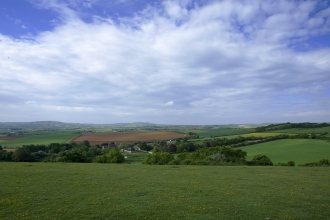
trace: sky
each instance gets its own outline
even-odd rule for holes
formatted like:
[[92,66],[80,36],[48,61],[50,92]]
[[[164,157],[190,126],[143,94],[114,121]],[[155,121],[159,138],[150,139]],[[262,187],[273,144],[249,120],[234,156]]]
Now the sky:
[[166,1],[150,0],[0,0],[0,122],[54,121],[103,124],[113,123],[144,122],[163,124],[229,124],[303,122],[330,122],[330,1],[256,0],[249,1],[237,0],[170,0]]

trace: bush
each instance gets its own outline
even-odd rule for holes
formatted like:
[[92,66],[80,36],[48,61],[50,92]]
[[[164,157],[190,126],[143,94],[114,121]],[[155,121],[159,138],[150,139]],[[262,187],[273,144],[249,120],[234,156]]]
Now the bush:
[[12,156],[13,152],[8,152],[4,150],[0,150],[0,160],[3,161],[10,161],[12,160]]
[[278,163],[274,165],[276,166],[295,166],[295,162],[293,161],[289,161],[286,163]]
[[94,162],[99,163],[121,163],[125,162],[125,158],[124,157],[120,152],[120,151],[114,148],[111,148],[106,154],[101,156],[95,157]]
[[164,153],[158,153],[148,154],[148,155],[142,163],[147,164],[152,164],[163,165],[167,164],[171,161],[174,160],[174,156],[171,154],[167,152],[162,152]]
[[330,164],[328,159],[321,159],[319,162],[320,165],[323,166],[321,165],[325,165],[329,166]]
[[257,154],[259,155],[256,155],[249,163],[248,161],[248,165],[261,166],[272,166],[273,164],[271,160],[265,155]]
[[312,167],[317,166],[329,166],[330,164],[329,160],[327,159],[322,159],[318,162],[314,162],[302,164],[298,165],[301,166],[308,166]]
[[289,161],[287,162],[288,166],[295,166],[295,162],[293,161]]
[[72,162],[85,163],[90,162],[87,156],[87,153],[76,149],[69,152],[65,153],[64,154],[63,152],[64,156],[62,159],[58,158],[57,161]]
[[31,155],[27,150],[21,149],[17,149],[12,155],[12,160],[16,161],[17,162],[31,162],[33,161],[33,157]]

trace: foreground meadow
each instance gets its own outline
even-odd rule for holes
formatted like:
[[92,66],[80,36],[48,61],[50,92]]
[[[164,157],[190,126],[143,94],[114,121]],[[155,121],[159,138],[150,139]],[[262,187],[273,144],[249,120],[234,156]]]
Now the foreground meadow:
[[0,163],[1,188],[0,209],[1,219],[266,219],[327,219],[330,215],[330,169],[326,167],[249,167],[189,166],[152,166],[137,164],[84,164],[62,163]]

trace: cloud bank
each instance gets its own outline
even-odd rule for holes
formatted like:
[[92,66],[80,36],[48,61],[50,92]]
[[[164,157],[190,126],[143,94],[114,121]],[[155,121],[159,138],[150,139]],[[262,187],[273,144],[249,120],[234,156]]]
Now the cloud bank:
[[141,121],[178,124],[209,124],[302,121],[330,121],[330,50],[329,45],[316,44],[313,39],[330,34],[330,7],[326,2],[314,1],[254,1],[248,3],[244,1],[212,1],[205,3],[194,1],[162,1],[155,5],[148,5],[131,16],[114,18],[106,14],[84,14],[84,8],[95,8],[100,1],[41,1],[31,1],[37,7],[58,12],[58,22],[52,30],[41,32],[35,35],[27,35],[15,38],[0,33],[0,102],[3,108],[0,114],[0,121],[20,121],[53,120],[76,122],[107,123]]

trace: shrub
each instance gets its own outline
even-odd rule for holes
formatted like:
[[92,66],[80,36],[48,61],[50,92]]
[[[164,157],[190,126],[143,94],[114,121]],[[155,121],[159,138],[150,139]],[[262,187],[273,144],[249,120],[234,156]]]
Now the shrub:
[[101,156],[95,157],[94,162],[99,163],[121,163],[125,162],[125,158],[124,157],[120,152],[120,151],[114,148],[111,148],[106,154]]
[[287,164],[289,166],[295,166],[295,162],[293,161],[288,161]]
[[321,159],[319,162],[319,163],[322,167],[322,165],[328,165],[326,166],[330,165],[329,160],[327,159]]
[[272,166],[273,164],[271,160],[265,155],[264,155],[259,154],[255,156],[248,164],[248,165],[263,166]]
[[322,159],[318,162],[314,162],[302,164],[298,165],[301,166],[308,166],[312,167],[317,166],[329,166],[330,164],[329,160],[327,159]]
[[228,147],[210,147],[208,148],[203,148],[198,150],[194,152],[188,153],[189,152],[180,153],[176,158],[177,161],[179,161],[179,164],[186,165],[222,165],[226,164],[227,165],[229,163],[233,165],[236,164],[245,164],[245,162],[246,152],[245,152],[240,149],[235,149]]
[[66,153],[63,153],[64,155],[63,159],[57,159],[57,161],[72,162],[78,162],[83,163],[90,162],[87,156],[87,153],[85,152],[80,151],[76,149],[74,150],[72,150]]
[[293,161],[289,161],[286,163],[280,163],[280,162],[274,165],[277,166],[295,166],[295,162]]
[[17,162],[31,162],[33,161],[33,157],[31,155],[27,150],[21,149],[17,149],[12,155],[12,160],[16,161]]
[[174,156],[171,154],[167,152],[162,152],[164,153],[158,153],[148,154],[148,155],[142,163],[147,164],[152,164],[163,165],[167,164],[171,161],[174,160]]
[[5,161],[10,161],[12,160],[12,156],[13,152],[8,152],[4,150],[0,150],[0,160]]

